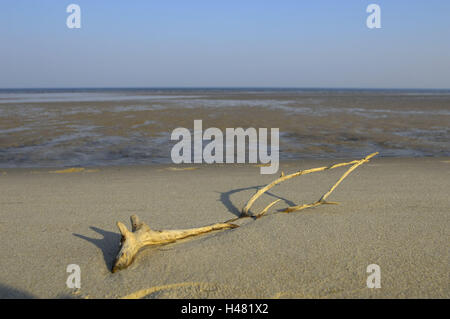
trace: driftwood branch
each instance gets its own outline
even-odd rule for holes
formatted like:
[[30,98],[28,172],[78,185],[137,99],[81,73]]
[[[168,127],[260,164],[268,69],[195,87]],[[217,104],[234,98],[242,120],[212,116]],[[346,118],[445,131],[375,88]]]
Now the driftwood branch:
[[140,221],[136,215],[131,216],[132,231],[130,232],[124,224],[120,222],[116,222],[122,236],[121,239],[121,248],[115,260],[112,270],[113,273],[117,271],[128,267],[133,261],[138,251],[145,246],[160,245],[170,243],[185,238],[202,234],[216,230],[234,228],[239,226],[228,223],[219,223],[207,226],[197,228],[177,230],[151,230],[148,225]]
[[284,210],[283,212],[289,213],[301,210],[312,207],[315,207],[324,204],[339,204],[336,202],[329,202],[325,200],[329,197],[329,196],[339,185],[349,174],[359,166],[369,161],[370,159],[378,154],[378,152],[369,155],[353,164],[339,179],[331,188],[328,192],[323,195],[320,199],[313,203],[289,207]]
[[313,203],[289,207],[281,211],[287,213],[303,210],[303,209],[314,207],[324,204],[338,204],[334,202],[325,201],[330,195],[351,172],[361,165],[367,162],[378,153],[373,153],[360,160],[357,160],[345,163],[340,163],[328,166],[303,170],[287,175],[282,173],[280,177],[274,181],[257,191],[249,200],[243,208],[240,216],[222,223],[217,223],[212,225],[195,228],[178,230],[153,230],[146,224],[140,221],[136,215],[131,216],[132,231],[129,231],[123,223],[117,221],[117,225],[121,234],[121,248],[115,260],[112,270],[112,272],[126,268],[132,263],[139,250],[145,246],[160,245],[174,242],[187,237],[195,236],[217,230],[236,228],[239,226],[231,223],[242,218],[252,217],[256,219],[263,217],[271,207],[278,203],[280,199],[275,200],[268,205],[256,215],[250,215],[250,209],[255,201],[266,192],[273,187],[285,181],[295,177],[345,166],[351,166],[339,179],[331,188],[328,192],[323,195],[320,199]]
[[328,195],[322,197],[323,202],[346,176],[357,167],[362,164],[366,162],[371,158],[378,154],[378,152],[369,155],[365,158],[361,160],[355,160],[350,162],[344,163],[340,163],[322,167],[303,170],[298,171],[294,173],[287,175],[282,174],[282,176],[264,187],[258,190],[249,200],[242,210],[241,217],[250,216],[249,211],[254,202],[262,195],[273,187],[283,182],[292,178],[304,175],[311,173],[323,171],[340,167],[346,166],[353,165],[344,175],[342,179],[337,182],[330,191]]

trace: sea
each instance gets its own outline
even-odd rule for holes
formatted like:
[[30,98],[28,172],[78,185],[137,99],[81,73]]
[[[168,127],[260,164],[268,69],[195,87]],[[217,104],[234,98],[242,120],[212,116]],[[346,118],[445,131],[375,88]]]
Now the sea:
[[58,167],[144,165],[172,163],[171,150],[177,141],[171,139],[172,132],[177,128],[188,128],[192,133],[194,120],[202,120],[204,130],[213,126],[224,131],[228,128],[279,128],[279,155],[281,160],[359,158],[376,151],[383,157],[450,157],[450,90],[363,89],[229,88],[76,88],[71,89],[0,89],[0,168]]

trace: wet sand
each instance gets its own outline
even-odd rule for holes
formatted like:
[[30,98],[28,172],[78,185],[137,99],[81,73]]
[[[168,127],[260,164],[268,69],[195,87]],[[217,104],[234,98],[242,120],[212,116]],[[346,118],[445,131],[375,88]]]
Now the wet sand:
[[194,120],[202,119],[204,128],[216,127],[223,131],[227,128],[280,128],[280,159],[287,159],[357,157],[363,154],[378,151],[384,156],[405,157],[436,156],[450,156],[450,93],[411,91],[330,91],[324,90],[310,91],[214,91],[190,90],[169,92],[149,91],[127,92],[99,92],[93,96],[86,93],[71,94],[23,95],[0,99],[0,167],[27,167],[141,165],[159,163],[171,163],[170,151],[175,142],[170,140],[171,131],[179,127],[193,129]]
[[[207,234],[201,237],[142,251],[130,268],[113,274],[110,270],[120,239],[115,223],[122,220],[129,227],[129,215],[137,214],[154,229],[169,229],[195,227],[222,221],[235,217],[257,187],[270,182],[275,176],[259,175],[259,168],[253,165],[200,165],[188,170],[173,169],[173,165],[118,167],[88,167],[64,171],[60,168],[20,169],[0,169],[0,229],[2,236],[0,251],[0,297],[71,298],[117,298],[125,296],[151,298],[380,298],[450,298],[449,267],[450,157],[440,158],[396,159],[376,158],[354,171],[329,198],[341,205],[326,205],[292,214],[273,214],[277,209],[318,199],[337,179],[344,169],[311,174],[294,179],[274,188],[255,203],[255,212],[277,198],[283,199],[266,217],[256,220],[242,220],[239,228]],[[329,160],[284,161],[280,168],[287,173],[337,162]],[[66,288],[67,264],[78,264],[81,268],[81,290]],[[381,268],[381,289],[366,288],[366,266],[377,263]]]

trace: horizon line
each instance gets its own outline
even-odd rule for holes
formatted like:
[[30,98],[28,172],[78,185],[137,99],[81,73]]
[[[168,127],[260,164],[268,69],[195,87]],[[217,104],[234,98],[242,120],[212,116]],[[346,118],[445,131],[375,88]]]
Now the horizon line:
[[313,86],[309,87],[283,86],[84,86],[65,86],[63,87],[1,87],[0,90],[62,90],[85,89],[89,90],[110,89],[182,89],[273,89],[308,90],[315,90],[319,89],[326,90],[450,90],[450,88],[440,88],[432,87],[434,88],[412,87],[347,87],[327,87]]

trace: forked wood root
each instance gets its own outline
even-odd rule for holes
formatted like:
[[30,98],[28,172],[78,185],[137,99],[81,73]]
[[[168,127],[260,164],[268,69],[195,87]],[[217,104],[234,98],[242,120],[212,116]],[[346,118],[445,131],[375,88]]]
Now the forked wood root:
[[194,236],[217,230],[235,228],[239,226],[229,223],[219,223],[207,226],[197,228],[177,230],[153,230],[146,224],[140,221],[136,215],[132,215],[130,218],[132,226],[132,231],[130,232],[124,224],[120,222],[116,222],[122,236],[121,239],[121,248],[117,256],[113,265],[112,272],[126,268],[132,263],[136,255],[140,249],[146,246],[167,244],[187,237]]
[[364,158],[345,163],[340,163],[328,166],[303,170],[287,175],[282,173],[280,177],[274,181],[257,191],[249,200],[242,210],[241,215],[238,217],[225,222],[197,228],[178,230],[151,230],[148,225],[140,221],[136,215],[131,216],[132,231],[130,232],[122,222],[116,222],[122,236],[121,241],[121,248],[115,260],[112,270],[112,272],[128,267],[133,261],[136,255],[140,249],[146,246],[166,244],[191,236],[195,236],[217,230],[235,228],[239,226],[230,223],[241,218],[252,217],[256,219],[263,217],[271,207],[280,202],[280,199],[274,201],[265,207],[260,213],[253,215],[250,212],[250,208],[257,199],[270,189],[282,182],[298,176],[345,166],[351,166],[339,179],[331,188],[328,192],[323,195],[320,199],[313,203],[289,207],[281,212],[289,213],[325,204],[338,204],[334,202],[325,201],[328,197],[351,172],[361,165],[367,162],[379,153],[372,153]]

